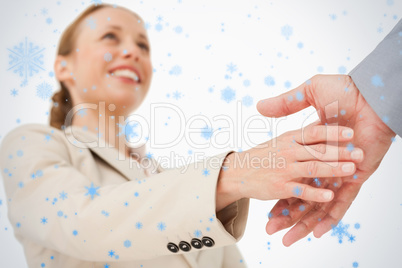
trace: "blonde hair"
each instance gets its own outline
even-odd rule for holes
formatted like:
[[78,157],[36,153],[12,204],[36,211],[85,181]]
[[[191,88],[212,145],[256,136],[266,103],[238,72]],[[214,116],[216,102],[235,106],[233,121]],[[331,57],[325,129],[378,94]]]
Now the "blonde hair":
[[[63,129],[65,127],[64,124],[65,119],[68,113],[72,108],[73,105],[71,97],[67,87],[63,83],[59,81],[60,85],[60,90],[55,93],[52,97],[53,105],[50,113],[50,117],[49,121],[51,126],[59,129]],[[57,55],[61,55],[66,56],[70,54],[74,49],[77,36],[78,28],[82,21],[90,14],[100,9],[107,7],[116,7],[115,5],[103,4],[97,5],[92,5],[85,10],[66,28],[61,37],[59,44]],[[139,15],[127,9],[122,7],[118,7],[118,8],[126,10],[130,12],[138,18],[141,19]]]

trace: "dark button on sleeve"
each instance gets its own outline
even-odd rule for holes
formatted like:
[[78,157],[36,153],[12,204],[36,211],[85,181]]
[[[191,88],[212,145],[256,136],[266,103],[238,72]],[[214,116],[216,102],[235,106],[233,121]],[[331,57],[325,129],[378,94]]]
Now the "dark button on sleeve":
[[184,241],[181,241],[179,244],[179,248],[184,251],[187,252],[191,250],[191,248],[190,244]]
[[202,243],[207,247],[212,247],[214,244],[214,240],[212,238],[205,236],[202,238]]
[[179,250],[178,246],[175,244],[170,242],[170,243],[167,244],[167,248],[170,249],[168,250],[174,253],[177,253]]
[[191,240],[191,244],[194,248],[199,249],[203,247],[202,241],[200,239],[194,238]]

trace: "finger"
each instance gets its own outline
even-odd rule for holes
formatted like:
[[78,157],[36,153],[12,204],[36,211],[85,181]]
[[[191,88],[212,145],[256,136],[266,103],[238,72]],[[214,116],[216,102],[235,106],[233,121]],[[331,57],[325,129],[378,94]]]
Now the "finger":
[[316,206],[308,212],[291,230],[286,233],[282,240],[283,244],[287,247],[291,245],[295,242],[303,238],[309,234],[318,223],[326,214],[326,212],[322,210],[319,206]]
[[290,167],[289,167],[292,171],[293,177],[342,177],[353,175],[356,169],[355,163],[351,162],[332,162],[310,161],[306,162],[300,162],[292,163]]
[[296,88],[292,90],[280,95],[276,97],[260,100],[257,104],[257,109],[262,115],[270,117],[280,117],[292,114],[310,106],[311,104],[306,96],[306,91],[309,91],[308,87],[313,86],[314,79],[312,78]]
[[[278,231],[282,230],[294,225],[298,221],[307,213],[313,208],[316,203],[296,198],[291,198],[287,199],[282,199],[278,201],[272,209],[270,213],[271,217],[266,226],[266,230],[269,235],[273,234]],[[301,181],[310,185],[317,185],[313,178],[305,178]],[[326,181],[325,181],[319,185],[319,187],[326,188]],[[283,215],[288,214],[288,217]],[[287,209],[288,213],[284,210]]]
[[[283,200],[291,200],[289,199],[285,199],[279,200],[275,207],[271,211],[272,215],[267,224],[266,229],[267,233],[271,235],[281,230],[291,227],[313,208],[313,202],[309,202],[296,198],[290,198],[296,200],[292,204],[288,204]],[[284,217],[284,214],[287,214],[286,210],[288,211],[288,215]]]
[[340,147],[336,146],[323,144],[318,144],[307,146],[303,146],[296,149],[295,151],[296,161],[308,161],[312,160],[329,161],[354,161],[355,163],[359,163],[363,161],[364,155],[363,151],[359,148]]
[[314,229],[314,236],[318,238],[330,230],[339,223],[339,222],[343,217],[357,195],[360,189],[362,184],[358,183],[352,183],[344,182],[342,186],[337,194],[337,196],[332,205],[328,210],[327,215],[323,219]]
[[328,202],[332,200],[334,196],[333,192],[330,190],[313,187],[305,184],[293,182],[290,182],[285,185],[286,191],[289,196],[296,197],[304,200],[316,202]]
[[[334,206],[334,201],[327,203],[314,203],[314,207],[305,215],[301,219],[297,224],[288,231],[285,235],[283,239],[283,243],[285,246],[289,246],[308,235],[312,231],[313,231],[315,227],[319,225],[328,214],[329,209]],[[341,187],[342,179],[337,177],[336,183],[332,183],[332,178],[330,184],[328,178],[324,183],[326,188],[333,190],[336,194],[337,197],[338,195],[337,191],[343,187]]]
[[300,130],[299,131],[300,135],[295,135],[295,141],[301,144],[313,144],[323,142],[343,142],[352,140],[354,132],[351,128],[341,126],[319,125],[315,125],[311,126],[308,126]]

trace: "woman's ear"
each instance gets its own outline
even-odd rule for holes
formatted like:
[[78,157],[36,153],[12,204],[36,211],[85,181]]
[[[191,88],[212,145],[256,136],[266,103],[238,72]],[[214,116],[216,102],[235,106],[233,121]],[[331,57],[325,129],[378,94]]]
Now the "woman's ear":
[[54,65],[55,75],[58,81],[63,82],[69,89],[73,84],[73,78],[71,74],[72,72],[71,67],[72,67],[68,57],[66,56],[61,55],[57,55]]

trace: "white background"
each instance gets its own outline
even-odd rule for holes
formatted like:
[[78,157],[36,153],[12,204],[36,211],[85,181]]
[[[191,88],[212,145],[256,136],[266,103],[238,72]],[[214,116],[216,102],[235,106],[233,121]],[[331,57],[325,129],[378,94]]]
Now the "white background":
[[[211,117],[224,114],[235,118],[237,104],[245,95],[254,98],[251,107],[241,106],[244,119],[257,114],[255,104],[260,99],[277,95],[300,84],[317,73],[337,74],[344,67],[347,73],[372,51],[402,16],[402,0],[301,1],[297,0],[267,1],[211,1],[180,0],[140,1],[113,1],[138,13],[150,27],[148,31],[152,49],[152,60],[155,71],[149,95],[136,114],[149,117],[149,103],[164,102],[177,105],[187,117],[202,114]],[[343,219],[344,223],[350,225],[348,232],[356,236],[356,241],[352,243],[345,239],[342,244],[329,232],[319,240],[310,235],[288,248],[281,245],[282,232],[269,237],[265,232],[266,216],[276,201],[263,202],[252,200],[246,232],[239,245],[245,260],[250,267],[352,267],[355,261],[359,267],[401,267],[402,221],[401,140],[398,136],[376,173],[363,186],[360,193]],[[13,0],[0,8],[0,24],[2,35],[0,43],[0,76],[1,80],[0,101],[0,143],[7,132],[20,124],[31,123],[47,123],[50,103],[39,98],[35,89],[41,82],[52,84],[54,92],[58,87],[56,79],[50,76],[60,34],[79,13],[89,5],[90,1],[43,0],[29,1]],[[9,70],[9,50],[26,39],[44,49],[44,70],[29,78],[27,86],[20,86],[22,80],[18,75]],[[26,267],[22,248],[13,236],[13,228],[7,218],[7,198],[1,183],[0,190],[0,267]],[[157,136],[163,134],[166,138],[175,133],[177,124],[177,115],[171,111],[158,115],[156,122]],[[194,149],[183,140],[173,149],[177,153],[186,157],[200,151],[212,155],[231,149],[240,150],[250,148],[245,144],[236,144],[231,148],[217,149],[212,147],[204,149]],[[299,128],[303,120],[315,110],[311,108],[288,118],[280,124],[279,133]],[[221,90],[230,87],[236,91],[236,99],[228,103],[221,99]],[[149,149],[155,158],[169,154],[171,149]],[[287,38],[281,34],[282,26],[292,26],[293,33]],[[263,81],[268,76],[275,77],[275,86],[268,87]],[[180,66],[182,71],[180,75],[170,75],[169,71],[176,65]],[[255,144],[270,139],[266,133],[255,137]],[[231,74],[226,67],[232,63],[236,65],[237,70]],[[157,17],[161,17],[162,31],[156,31]],[[212,122],[213,129],[219,131],[219,122]],[[172,98],[175,91],[182,95],[179,99]],[[178,25],[182,27],[181,34],[174,31]],[[17,96],[10,95],[13,88],[19,92]],[[360,223],[361,229],[354,229],[354,223]],[[250,80],[250,86],[244,86],[244,80]],[[286,88],[285,81],[291,82],[291,88]],[[51,17],[51,24],[45,21]],[[298,44],[303,43],[302,49]]]

